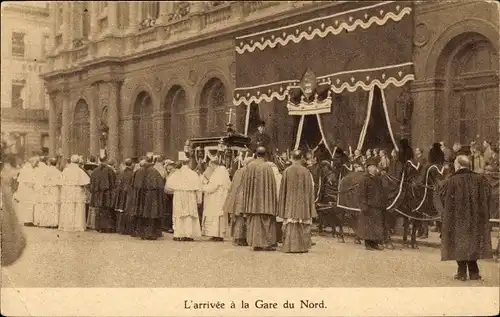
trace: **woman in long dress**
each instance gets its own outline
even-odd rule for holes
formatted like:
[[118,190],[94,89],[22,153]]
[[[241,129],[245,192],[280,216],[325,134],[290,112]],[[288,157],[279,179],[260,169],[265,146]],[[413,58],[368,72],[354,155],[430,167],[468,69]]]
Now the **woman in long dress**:
[[78,166],[79,158],[76,154],[71,157],[71,163],[67,165],[62,174],[61,201],[59,225],[59,230],[64,231],[85,231],[86,227],[85,211],[86,195],[85,186],[88,186],[90,182],[90,177]]

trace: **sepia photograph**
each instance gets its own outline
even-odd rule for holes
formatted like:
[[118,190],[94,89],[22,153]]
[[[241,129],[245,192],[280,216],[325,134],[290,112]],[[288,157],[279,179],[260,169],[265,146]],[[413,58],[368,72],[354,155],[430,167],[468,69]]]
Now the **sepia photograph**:
[[500,311],[500,218],[499,214],[500,80],[500,7],[496,1],[478,0],[420,1],[6,1],[1,4],[1,310],[4,316],[254,316],[497,315]]

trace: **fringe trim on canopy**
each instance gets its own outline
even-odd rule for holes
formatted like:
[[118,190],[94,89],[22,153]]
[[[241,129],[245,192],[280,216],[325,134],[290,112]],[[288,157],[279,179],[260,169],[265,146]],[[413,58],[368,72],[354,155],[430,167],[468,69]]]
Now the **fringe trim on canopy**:
[[[238,54],[251,53],[257,49],[261,51],[270,48],[274,48],[279,45],[285,46],[292,42],[296,44],[305,40],[309,41],[317,37],[324,38],[331,34],[336,35],[340,34],[345,31],[352,32],[360,27],[365,30],[374,25],[381,26],[385,25],[389,20],[398,21],[402,20],[406,15],[410,15],[412,11],[412,7],[406,7],[402,8],[399,4],[393,8],[389,8],[387,12],[382,9],[378,11],[372,9],[393,4],[397,1],[387,1],[385,2],[376,4],[338,13],[325,17],[308,20],[296,24],[235,38],[239,42],[235,49]],[[365,11],[364,16],[356,12]],[[355,18],[350,14],[357,13]],[[388,11],[391,9],[395,11]]]

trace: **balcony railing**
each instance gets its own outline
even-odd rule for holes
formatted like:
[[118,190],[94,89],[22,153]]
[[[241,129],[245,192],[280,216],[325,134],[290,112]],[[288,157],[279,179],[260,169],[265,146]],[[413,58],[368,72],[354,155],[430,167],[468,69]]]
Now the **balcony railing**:
[[5,119],[10,120],[35,121],[44,121],[48,120],[48,110],[40,109],[30,109],[8,108],[1,108],[1,116],[4,121]]
[[79,46],[71,51],[71,62],[74,63],[78,63],[84,61],[88,56],[88,47],[87,43],[84,43],[82,42],[81,46]]
[[204,16],[205,20],[205,27],[209,27],[213,25],[223,23],[231,19],[232,12],[231,3],[223,3],[213,7],[208,11],[206,12]]

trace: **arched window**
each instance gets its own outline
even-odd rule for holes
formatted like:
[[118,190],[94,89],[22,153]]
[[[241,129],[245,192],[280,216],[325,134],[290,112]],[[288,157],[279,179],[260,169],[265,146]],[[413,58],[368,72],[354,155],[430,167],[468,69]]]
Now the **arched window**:
[[[228,120],[227,114],[226,89],[223,83],[217,78],[211,78],[205,85],[200,96],[201,104],[201,108],[207,109],[207,122],[204,133],[211,135],[219,134],[225,130],[225,125]],[[233,125],[235,122],[233,116]]]
[[90,137],[90,120],[89,109],[87,104],[82,98],[76,104],[73,116],[73,120],[71,128],[72,130],[72,134],[70,142],[71,146],[71,154],[75,154],[82,155],[85,157],[89,157]]
[[168,114],[165,123],[165,130],[169,132],[169,137],[165,138],[167,143],[165,147],[173,158],[178,151],[183,151],[183,147],[186,140],[189,137],[186,132],[186,121],[184,112],[186,108],[186,92],[180,85],[174,85],[167,94],[165,101],[164,108]]
[[148,152],[153,151],[154,140],[153,127],[153,121],[152,117],[153,111],[153,105],[151,97],[148,93],[143,91],[138,96],[134,105],[134,136],[135,152],[136,156],[140,156],[144,155]]

